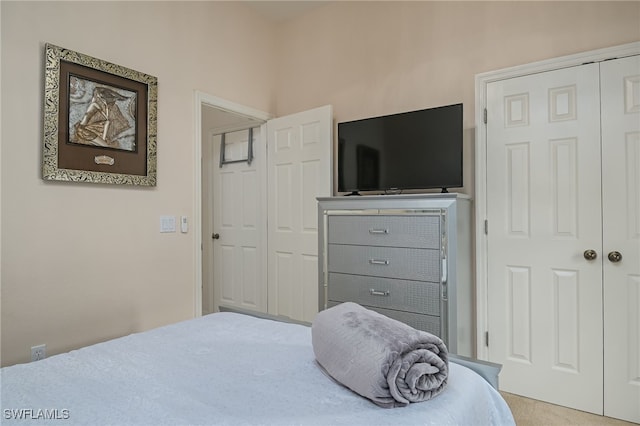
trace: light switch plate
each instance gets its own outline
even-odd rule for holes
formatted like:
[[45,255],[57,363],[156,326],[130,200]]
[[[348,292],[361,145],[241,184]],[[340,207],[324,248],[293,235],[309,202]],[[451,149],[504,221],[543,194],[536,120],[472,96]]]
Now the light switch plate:
[[162,233],[166,233],[175,232],[176,230],[176,220],[175,216],[161,216],[160,219],[160,232]]

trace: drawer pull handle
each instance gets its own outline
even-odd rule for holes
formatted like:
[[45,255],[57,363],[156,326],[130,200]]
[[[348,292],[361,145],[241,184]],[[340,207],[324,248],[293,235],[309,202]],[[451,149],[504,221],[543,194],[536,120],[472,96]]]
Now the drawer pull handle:
[[389,261],[388,260],[370,259],[369,262],[370,264],[375,265],[389,265]]
[[377,296],[388,296],[390,295],[390,291],[386,290],[385,291],[381,291],[373,289],[370,289],[370,295]]
[[389,234],[389,230],[387,229],[375,229],[371,228],[373,229],[369,229],[369,233],[372,234]]

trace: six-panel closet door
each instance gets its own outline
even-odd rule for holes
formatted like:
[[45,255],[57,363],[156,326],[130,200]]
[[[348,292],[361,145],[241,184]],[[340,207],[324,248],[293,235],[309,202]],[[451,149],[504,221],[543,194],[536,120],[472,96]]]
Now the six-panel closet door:
[[602,266],[600,262],[585,259],[583,253],[588,250],[599,252],[602,244],[600,181],[599,68],[597,63],[584,66],[542,73],[495,82],[488,85],[487,161],[488,255],[489,361],[501,363],[500,388],[505,391],[587,411],[602,413],[603,371],[602,340]]
[[604,415],[640,423],[640,192],[640,56],[635,56],[601,63],[602,158],[603,236],[602,260],[604,268],[603,274],[604,320]]
[[573,67],[494,82],[487,85],[487,130],[488,300],[489,360],[504,364],[500,380],[502,390],[583,410],[640,422],[640,375],[638,310],[639,298],[640,229],[639,182],[640,65],[636,57]]
[[269,142],[267,166],[268,197],[268,313],[311,323],[318,310],[318,292],[317,288],[318,266],[318,238],[317,197],[330,197],[332,190],[333,108],[329,105],[269,120],[267,124],[267,133]]
[[221,306],[253,310],[260,312],[267,312],[267,296],[266,281],[263,277],[266,266],[266,179],[266,151],[261,136],[262,128],[255,128],[252,133],[253,161],[235,161],[247,158],[249,132],[245,130],[225,134],[225,160],[231,162],[220,167],[220,155],[221,135],[214,136],[212,182],[213,188],[213,239],[214,307]]

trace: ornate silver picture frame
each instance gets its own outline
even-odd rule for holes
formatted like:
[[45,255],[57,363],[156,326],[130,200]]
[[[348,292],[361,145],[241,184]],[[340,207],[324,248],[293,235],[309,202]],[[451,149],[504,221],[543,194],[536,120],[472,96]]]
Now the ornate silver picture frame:
[[44,124],[42,177],[46,180],[155,186],[157,179],[157,78],[140,72],[50,44],[45,44]]

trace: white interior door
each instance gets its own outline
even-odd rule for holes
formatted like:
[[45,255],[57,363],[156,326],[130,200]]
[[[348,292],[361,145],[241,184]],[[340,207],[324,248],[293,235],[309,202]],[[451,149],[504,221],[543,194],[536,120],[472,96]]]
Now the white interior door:
[[[603,397],[602,308],[601,217],[599,76],[598,63],[489,83],[487,87],[487,145],[488,295],[489,360],[503,364],[500,382],[502,390],[583,410],[602,414]],[[582,252],[590,249],[597,252],[597,260],[586,260]]]
[[[220,158],[220,135],[214,136],[213,151],[214,155],[213,182],[213,231],[216,237],[213,245],[214,273],[214,303],[216,311],[220,305],[266,312],[267,308],[266,277],[266,179],[266,155],[264,140],[261,136],[261,128],[254,128],[253,133],[253,160],[250,164],[244,161],[219,166]],[[248,148],[248,130],[242,130],[225,134],[225,161],[233,161],[247,158]]]
[[332,106],[325,106],[319,108],[271,120],[267,122],[268,144],[268,239],[269,243],[268,254],[268,311],[273,314],[286,316],[298,320],[311,322],[318,310],[318,290],[317,273],[318,242],[317,197],[332,195]]
[[[640,56],[636,56],[601,63],[602,93],[603,234],[604,290],[604,415],[640,423],[640,188]],[[614,252],[622,254],[618,262],[614,256],[610,261],[607,255]]]

